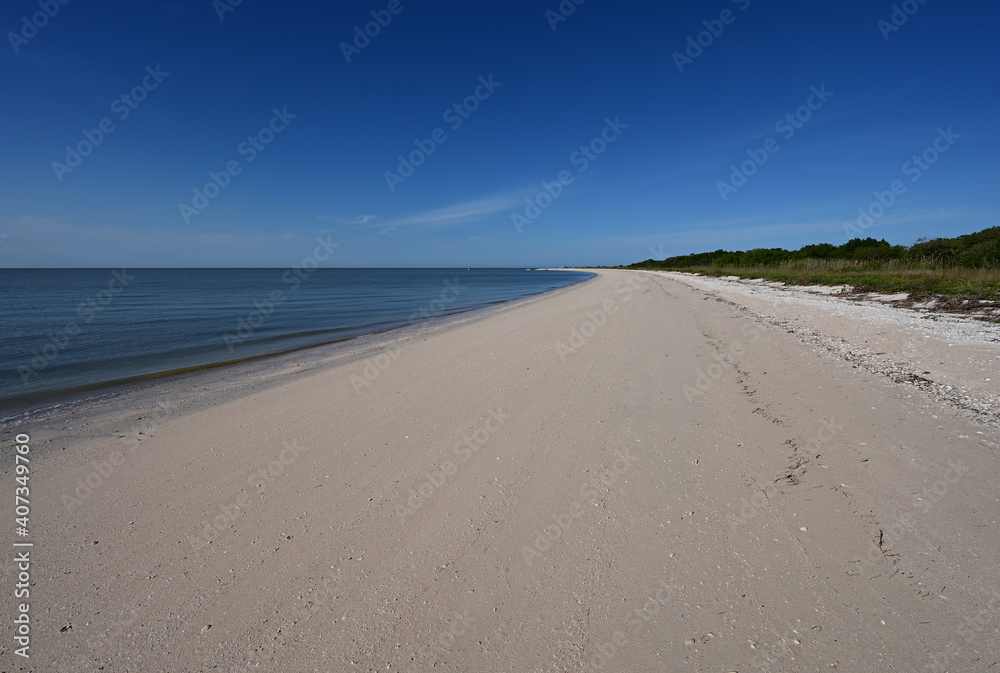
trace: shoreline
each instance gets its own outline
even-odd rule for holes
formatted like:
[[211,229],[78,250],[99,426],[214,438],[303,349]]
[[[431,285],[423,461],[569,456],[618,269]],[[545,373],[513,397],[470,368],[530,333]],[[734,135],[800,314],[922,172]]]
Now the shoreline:
[[[355,337],[294,348],[279,352],[250,356],[224,362],[189,367],[113,381],[67,391],[52,396],[52,401],[15,410],[12,405],[0,405],[0,442],[14,437],[25,424],[41,423],[43,427],[53,427],[79,413],[93,423],[99,418],[131,418],[132,423],[143,419],[141,409],[154,407],[166,400],[175,407],[173,414],[182,414],[184,409],[199,403],[217,403],[245,393],[250,394],[261,386],[279,385],[287,378],[308,373],[331,364],[359,360],[382,351],[394,341],[407,340],[424,331],[436,333],[466,322],[487,318],[491,313],[532,301],[591,282],[598,277],[594,275],[573,284],[525,296],[458,311]],[[214,391],[216,395],[204,396],[194,393],[196,389]],[[290,368],[304,366],[305,370],[293,372]],[[215,402],[205,401],[202,397],[210,397]],[[564,269],[591,272],[583,269]]]
[[[33,401],[20,405],[0,401],[0,437],[6,425],[63,408],[76,406],[120,395],[133,388],[177,379],[257,363],[265,364],[270,359],[289,357],[318,349],[338,350],[350,347],[352,343],[362,344],[373,339],[388,338],[394,333],[401,333],[428,325],[435,325],[473,313],[492,310],[506,305],[528,300],[593,280],[596,275],[570,285],[511,299],[496,301],[477,307],[463,309],[356,336],[289,348],[278,351],[246,356],[223,361],[194,365],[94,383],[49,393],[35,393],[25,396]],[[542,270],[572,270],[594,273],[583,269],[537,269]],[[34,399],[52,399],[39,403]]]

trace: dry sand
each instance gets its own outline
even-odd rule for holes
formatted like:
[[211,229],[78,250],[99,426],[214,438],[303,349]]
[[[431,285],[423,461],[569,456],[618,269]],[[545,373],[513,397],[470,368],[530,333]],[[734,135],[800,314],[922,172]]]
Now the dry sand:
[[[4,482],[13,493],[11,439],[17,431],[32,434],[32,639],[30,660],[14,655],[12,619],[5,619],[1,671],[639,671],[1000,671],[1000,616],[998,435],[986,417],[954,408],[922,388],[893,383],[730,298],[713,302],[719,291],[657,274],[604,271],[593,281],[433,328],[412,330],[325,355],[299,354],[266,376],[229,371],[158,383],[102,409],[69,409],[3,429]],[[69,500],[82,479],[98,485],[79,502]],[[2,578],[12,589],[16,574],[8,562]],[[998,356],[997,344],[983,344],[983,358]],[[943,360],[933,371],[943,382],[950,374]]]

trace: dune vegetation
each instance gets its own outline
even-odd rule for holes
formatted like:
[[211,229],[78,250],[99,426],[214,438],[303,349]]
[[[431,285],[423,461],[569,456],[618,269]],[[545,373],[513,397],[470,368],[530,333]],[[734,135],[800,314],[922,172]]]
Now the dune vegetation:
[[953,238],[920,239],[911,246],[892,245],[885,240],[855,238],[840,246],[825,243],[805,246],[793,251],[778,248],[735,251],[719,250],[655,260],[651,259],[622,268],[682,271],[717,276],[735,276],[773,280],[798,285],[851,285],[855,290],[891,293],[906,292],[915,298],[931,295],[952,295],[989,300],[1000,300],[1000,226]]

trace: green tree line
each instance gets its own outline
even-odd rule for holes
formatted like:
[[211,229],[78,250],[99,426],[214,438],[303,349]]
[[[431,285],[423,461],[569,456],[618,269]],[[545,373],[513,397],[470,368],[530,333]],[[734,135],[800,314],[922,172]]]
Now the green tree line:
[[797,250],[788,250],[781,248],[760,248],[743,251],[719,250],[672,257],[662,260],[649,259],[624,267],[632,269],[678,269],[703,267],[773,267],[785,262],[807,260],[848,260],[865,263],[904,262],[921,265],[983,269],[1000,269],[1000,227],[993,227],[978,232],[951,238],[919,239],[911,246],[892,245],[884,239],[856,238],[838,246],[827,243],[807,245]]

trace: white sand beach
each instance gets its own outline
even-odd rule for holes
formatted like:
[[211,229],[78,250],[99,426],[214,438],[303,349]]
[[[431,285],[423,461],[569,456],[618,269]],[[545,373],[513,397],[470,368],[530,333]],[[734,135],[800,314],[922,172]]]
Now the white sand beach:
[[[942,333],[836,311],[835,297],[804,308],[712,281],[629,271],[600,271],[594,280],[427,329],[394,333],[328,354],[292,353],[264,375],[220,371],[159,382],[110,404],[68,409],[3,429],[4,479],[13,484],[13,436],[25,432],[32,437],[32,659],[13,654],[14,624],[6,619],[0,664],[3,671],[681,671],[986,671],[1000,659],[1000,575],[996,563],[1000,501],[996,407],[998,342],[972,336],[959,343]],[[897,382],[879,368],[881,361],[909,362],[936,385],[965,388],[978,404],[962,409],[931,386]],[[837,353],[812,333],[836,337],[869,359]]]

